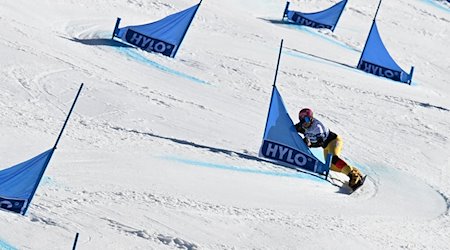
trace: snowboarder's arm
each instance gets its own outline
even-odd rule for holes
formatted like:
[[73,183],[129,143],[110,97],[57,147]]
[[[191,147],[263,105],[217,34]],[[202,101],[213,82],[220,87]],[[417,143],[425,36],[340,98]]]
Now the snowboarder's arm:
[[296,129],[297,132],[303,134],[305,133],[305,130],[300,123],[298,123],[294,125]]

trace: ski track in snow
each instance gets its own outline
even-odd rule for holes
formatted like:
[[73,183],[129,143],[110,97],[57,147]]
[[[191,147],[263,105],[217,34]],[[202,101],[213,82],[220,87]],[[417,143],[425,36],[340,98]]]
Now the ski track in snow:
[[[407,207],[412,207],[420,196],[424,200],[429,199],[429,202],[443,203],[438,200],[444,201],[445,205],[442,210],[432,216],[437,217],[441,215],[448,214],[449,210],[449,199],[438,190],[433,188],[419,180],[410,182],[415,178],[396,172],[394,169],[382,168],[375,166],[370,167],[355,163],[351,163],[360,169],[363,173],[368,175],[365,185],[353,194],[352,197],[358,197],[366,200],[371,199],[377,203],[381,200],[385,200],[390,188],[397,191],[389,194],[389,199],[407,200],[400,206]],[[163,159],[180,162],[184,164],[210,168],[241,172],[255,174],[260,174],[278,177],[287,177],[311,180],[329,185],[328,181],[321,179],[320,176],[315,176],[305,173],[302,174],[278,171],[271,171],[247,168],[187,159],[174,156],[164,156]],[[330,178],[335,181],[337,180],[342,187],[335,192],[340,193],[348,194],[350,191],[347,185],[347,179],[342,177],[342,175],[330,171]],[[318,158],[323,160],[323,157],[317,149],[314,153]]]
[[[70,198],[63,199],[61,205],[54,206],[49,202],[38,203],[34,204],[34,210],[28,214],[29,220],[34,223],[38,223],[46,226],[57,227],[70,231],[67,227],[68,221],[55,219],[50,218],[44,214],[51,213],[49,214],[57,213],[58,208],[64,210],[58,211],[68,215],[75,215],[80,216],[79,212],[70,209],[65,211],[63,207],[69,205],[84,206],[88,207],[87,211],[91,211],[83,215],[83,217],[96,217],[92,211],[105,209],[109,209],[109,205],[105,208],[98,207],[98,198],[106,198],[116,206],[122,206],[126,207],[134,203],[136,208],[144,207],[139,211],[150,211],[157,207],[161,207],[165,209],[176,209],[181,208],[196,209],[200,207],[205,211],[213,209],[216,211],[223,209],[217,208],[212,204],[200,203],[192,200],[182,199],[166,196],[157,195],[149,193],[142,193],[131,190],[116,192],[99,192],[75,191],[65,188],[65,192],[73,192]],[[178,232],[169,229],[171,233],[152,231],[149,229],[138,229],[137,226],[130,226],[128,222],[123,223],[111,218],[105,217],[101,217],[100,219],[107,222],[107,226],[111,229],[117,231],[121,234],[131,236],[182,249],[197,249],[198,245],[181,237],[172,235]],[[5,242],[3,246],[9,246]],[[0,247],[3,247],[1,240]],[[14,248],[5,248],[8,249],[16,249]],[[89,244],[83,243],[87,246]]]
[[[411,190],[417,190],[414,195],[417,197],[422,197],[426,200],[429,199],[431,203],[441,199],[447,204],[447,200],[443,199],[442,194],[437,190],[433,189],[421,181],[414,182],[410,184],[407,182],[412,178],[398,173],[392,174],[394,170],[389,170],[390,174],[386,174],[386,170],[377,166],[369,167],[358,164],[354,164],[369,176],[364,186],[354,194],[351,195],[354,197],[366,197],[363,199],[372,199],[375,201],[383,200],[386,196],[386,187],[394,188],[394,185],[390,181],[404,183],[403,185],[395,187],[399,191],[390,196],[397,196],[400,201],[404,197],[411,197]],[[318,176],[306,173],[298,173],[290,172],[289,169],[285,169],[276,171],[264,170],[257,167],[253,168],[233,166],[225,164],[207,162],[182,158],[175,156],[162,156],[161,159],[179,162],[184,164],[217,169],[240,172],[254,174],[259,174],[277,177],[288,177],[292,178],[312,180],[326,185],[330,185],[327,180],[323,180]],[[234,157],[239,156],[244,160],[259,160],[259,158],[254,156],[250,156],[228,150],[215,148],[183,140],[159,136],[149,133],[144,133],[133,130],[121,129],[116,127],[115,129],[129,133],[140,134],[166,140],[189,147],[193,147],[197,149],[206,149],[215,154],[221,155],[225,154]],[[338,194],[350,192],[348,188],[345,184],[343,187],[336,190]],[[415,198],[414,201],[406,200],[402,205],[405,207],[414,206]],[[318,149],[312,152],[323,161],[323,157]],[[343,185],[347,182],[347,178],[341,179],[337,177]],[[443,214],[449,209],[443,209],[437,216]],[[331,172],[331,176],[336,175]]]
[[[100,205],[99,200],[107,200],[119,207],[133,204],[135,211],[142,211],[134,215],[138,217],[146,211],[152,211],[153,216],[161,211],[177,214],[181,211],[195,217],[223,217],[227,222],[235,220],[245,221],[248,225],[265,222],[274,225],[288,225],[301,228],[315,225],[317,218],[314,216],[323,216],[328,217],[328,215],[309,215],[299,220],[297,215],[280,211],[275,209],[257,208],[246,208],[222,205],[190,199],[146,192],[139,192],[134,190],[112,191],[100,191],[94,192],[90,191],[76,192],[65,190],[72,193],[71,197],[61,200],[59,207],[83,206],[88,206],[84,211],[91,211],[92,214],[86,214],[82,217],[94,216],[96,209],[103,209],[93,207]],[[410,179],[408,176],[398,179],[399,175],[395,174],[386,168],[387,172],[374,170],[370,174],[369,178],[377,180],[373,184],[368,183],[349,197],[360,200],[362,209],[366,206],[384,207],[384,205],[395,206],[390,216],[400,216],[403,211],[408,211],[420,199],[430,195],[429,201],[433,201],[436,195],[432,189],[423,188],[423,184]],[[131,225],[127,222],[122,222],[109,216],[102,218],[110,229],[117,231],[123,234],[180,248],[197,249],[198,244],[179,236],[176,230],[157,220],[152,223],[161,225],[164,229],[150,229],[143,225]],[[44,211],[57,213],[53,204],[47,202],[43,205],[37,205],[30,217],[31,221],[40,223],[50,226],[64,227],[64,221],[55,221],[36,214],[43,214]],[[331,216],[330,221],[333,225],[340,228],[347,223]],[[426,211],[419,211],[421,215],[437,217],[446,212],[431,215]],[[387,199],[397,201],[392,204],[381,201]],[[410,216],[418,216],[417,211],[412,211]]]
[[[392,175],[394,170],[389,170],[389,174],[386,174],[386,171],[379,167],[369,167],[358,164],[352,164],[359,168],[363,173],[368,175],[365,185],[352,195],[354,197],[366,197],[363,199],[372,199],[376,201],[383,200],[386,194],[385,187],[391,187],[399,192],[392,193],[390,198],[395,197],[400,200],[410,196],[419,197],[430,198],[430,202],[436,201],[442,198],[447,206],[441,212],[435,215],[436,217],[440,215],[448,213],[449,205],[447,197],[437,190],[420,181],[410,183],[411,177],[406,176],[399,173]],[[219,169],[246,173],[267,175],[277,177],[286,177],[311,180],[325,184],[330,185],[327,180],[321,179],[321,177],[306,173],[301,174],[290,172],[261,170],[257,168],[247,168],[222,164],[186,159],[174,156],[166,156],[161,158],[164,159],[179,162],[185,164],[203,167]],[[332,179],[331,184],[335,180],[339,181],[338,185],[343,186],[335,192],[347,194],[351,191],[346,185],[347,181],[346,178],[342,179],[338,177],[331,171],[330,175]],[[401,204],[406,207],[414,206],[416,199],[412,199]],[[397,184],[397,182],[405,184],[394,187],[392,181]],[[412,193],[411,190],[418,190]]]
[[182,239],[178,237],[175,237],[158,233],[151,233],[144,229],[137,229],[130,226],[125,225],[115,220],[106,218],[101,218],[106,221],[107,221],[110,227],[126,234],[133,235],[147,240],[158,241],[166,245],[170,246],[174,246],[182,249],[193,250],[198,249],[198,245]]
[[[190,231],[188,227],[178,226],[188,221],[192,223],[201,221],[198,231],[220,231],[233,223],[250,228],[250,236],[253,231],[270,239],[270,233],[264,226],[278,226],[283,229],[292,229],[293,234],[314,231],[311,240],[324,232],[344,232],[358,241],[370,237],[372,242],[400,248],[401,237],[409,233],[420,233],[403,226],[392,227],[403,230],[393,244],[392,232],[381,230],[380,236],[374,235],[375,230],[365,223],[367,218],[381,217],[380,221],[384,223],[389,219],[398,220],[410,217],[433,222],[437,217],[450,216],[450,199],[444,192],[422,180],[411,176],[393,167],[353,163],[368,176],[366,184],[348,198],[346,202],[358,202],[360,206],[345,205],[346,211],[356,210],[355,216],[338,217],[327,214],[311,213],[299,214],[262,206],[250,208],[185,197],[171,192],[159,193],[155,191],[137,191],[133,189],[97,191],[82,191],[69,186],[63,186],[53,177],[44,176],[30,213],[19,222],[27,220],[43,228],[57,228],[65,232],[78,228],[96,231],[93,237],[103,238],[109,235],[102,232],[105,228],[130,238],[134,241],[145,240],[156,243],[158,247],[167,247],[184,249],[211,248],[234,248],[229,241],[224,245],[202,246],[182,232]],[[186,165],[244,173],[293,178],[300,186],[305,179],[329,185],[325,180],[280,168],[263,165],[265,161],[254,155],[197,143],[188,139],[179,139],[148,132],[111,125],[104,121],[96,121],[89,125],[106,134],[108,139],[124,132],[122,139],[134,140],[136,136],[147,136],[152,139],[166,141],[158,144],[170,147],[178,146],[197,151],[194,157],[213,156],[215,161],[196,160],[174,156],[178,149],[172,150],[173,154],[153,157],[173,162],[175,167],[181,168]],[[27,93],[32,103],[41,96],[50,104],[65,112],[65,108],[59,108],[57,95],[46,82],[50,78],[76,69],[90,76],[95,75],[84,65],[70,64],[70,53],[63,57],[40,51],[30,46],[0,39],[6,47],[34,55],[45,56],[64,63],[64,67],[48,71],[43,71],[33,77],[28,77],[26,69],[15,66],[8,67],[5,74],[16,82],[19,89]],[[320,83],[341,93],[351,92],[355,95],[368,95],[397,106],[443,111],[443,116],[448,115],[450,107],[440,106],[407,98],[354,87],[334,81],[323,80],[319,78]],[[191,107],[191,111],[198,109],[214,112],[214,108],[177,98],[170,93],[156,88],[149,90],[131,83],[108,78],[105,72],[104,80],[118,85],[134,95],[148,98],[158,105],[176,109],[175,103]],[[200,84],[210,85],[209,83],[151,60],[138,49],[116,46],[111,49],[121,57],[147,65],[162,72]],[[239,63],[251,64],[265,70],[266,62],[229,56],[224,58],[223,67],[227,74],[236,74],[250,82],[250,86],[257,90],[264,89],[259,83],[245,78],[247,72],[239,67]],[[411,134],[434,139],[439,142],[448,141],[448,136],[437,128],[426,127],[426,121],[419,120],[416,124],[397,122]],[[306,27],[289,25],[290,29],[318,38],[352,53],[360,51],[331,35],[322,33]],[[282,52],[290,56],[347,69],[368,76],[364,72],[352,67],[294,50]],[[79,39],[95,37],[90,42],[100,42],[93,48],[101,46],[102,35],[93,30],[92,24],[83,27],[73,26],[66,29],[81,30],[79,34],[68,34]],[[129,0],[128,3],[138,10],[143,7],[148,9],[175,8],[170,4],[154,1],[150,3],[139,0]],[[419,0],[448,13],[449,9],[431,0]],[[426,243],[412,241],[412,245],[401,245],[402,248],[427,248]],[[338,203],[345,199],[338,190],[332,197]],[[133,214],[142,220],[132,221],[128,211],[133,203]],[[7,243],[0,240],[0,249],[16,249]],[[176,215],[174,221],[166,222],[162,219],[167,214]],[[332,174],[337,182],[343,183],[346,179],[341,176]],[[222,163],[229,159],[236,160],[234,165]],[[9,96],[16,96],[11,89],[4,89]],[[255,167],[242,167],[251,160]],[[225,225],[222,229],[208,222]],[[101,67],[90,62],[88,67]],[[17,29],[27,38],[33,37]],[[240,227],[225,228],[231,231]],[[123,209],[114,210],[114,205]],[[88,222],[79,222],[86,217]],[[94,221],[99,225],[92,225],[90,221]],[[235,248],[244,248],[249,245],[239,246]],[[87,248],[91,242],[84,242]],[[321,191],[321,186],[317,186],[317,191]],[[374,224],[378,219],[370,219]],[[211,233],[209,237],[213,239],[215,235]],[[174,63],[183,62],[172,59]],[[158,56],[150,53],[149,57]],[[16,127],[23,128],[16,122]],[[54,122],[50,117],[48,123]],[[94,120],[100,117],[89,117]]]
[[[326,180],[322,179],[318,176],[306,173],[293,173],[289,171],[291,169],[282,169],[285,171],[272,171],[255,168],[248,168],[228,165],[224,164],[201,161],[182,158],[175,156],[161,156],[160,158],[195,166],[211,168],[240,172],[282,177],[287,177],[311,180],[329,185]],[[233,151],[224,149],[220,149],[215,147],[207,146],[184,140],[162,136],[151,133],[127,129],[113,126],[112,128],[116,130],[139,135],[150,136],[156,138],[170,141],[174,143],[189,147],[193,147],[196,149],[205,149],[214,154],[222,155],[224,154],[228,156],[241,158],[243,160],[259,161],[266,162],[265,160],[255,156],[248,155]],[[384,169],[384,168],[364,166],[356,163],[355,165],[362,170],[365,174],[370,175],[366,183],[361,189],[364,196],[376,197],[380,187],[386,186],[380,178],[389,178],[384,175],[385,171],[379,172],[379,169]],[[413,185],[406,185],[402,189],[402,193],[409,194],[409,189],[421,189]],[[322,152],[316,149],[311,152],[320,160],[324,161]],[[420,181],[416,184],[428,192],[430,191],[430,187]],[[348,193],[348,188],[344,186],[343,188],[336,191],[338,193]],[[409,178],[397,173],[396,178],[403,181]],[[434,193],[442,196],[438,190],[433,189]],[[346,179],[344,178],[342,183],[346,183]],[[447,205],[447,201],[444,198],[444,200]],[[374,169],[378,169],[378,171],[372,170]]]

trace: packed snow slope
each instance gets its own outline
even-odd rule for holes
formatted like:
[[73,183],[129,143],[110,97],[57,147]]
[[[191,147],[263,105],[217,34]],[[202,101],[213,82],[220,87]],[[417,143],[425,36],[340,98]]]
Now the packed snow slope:
[[[45,0],[41,1],[3,0],[0,4],[0,170],[35,156],[53,146],[78,88],[82,82],[85,86],[73,114],[26,216],[0,211],[0,247],[10,249],[66,249],[71,248],[76,231],[80,233],[77,249],[449,249],[450,237],[450,125],[450,50],[450,6],[444,1],[422,0],[384,1],[378,14],[377,23],[384,44],[398,64],[407,71],[414,64],[415,70],[412,86],[364,73],[355,69],[371,25],[378,0],[350,0],[334,33],[279,23],[286,3],[280,0],[251,0],[203,1],[175,59],[145,52],[110,40],[116,17],[122,17],[121,26],[147,23],[192,6],[198,2],[183,0]],[[343,157],[369,175],[366,185],[352,195],[318,178],[265,162],[257,157],[265,124],[280,41],[283,37],[285,46],[281,60],[277,85],[294,123],[301,107],[311,107],[319,119],[344,139]],[[337,2],[333,0],[293,0],[290,8],[310,12],[322,10]]]

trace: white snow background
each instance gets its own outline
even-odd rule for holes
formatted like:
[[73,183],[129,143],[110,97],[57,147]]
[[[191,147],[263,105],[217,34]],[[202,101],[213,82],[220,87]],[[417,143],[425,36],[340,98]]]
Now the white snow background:
[[[85,86],[26,216],[0,211],[0,249],[71,249],[76,232],[80,232],[78,249],[450,249],[450,50],[450,4],[445,1],[421,0],[392,0],[383,2],[377,18],[377,24],[385,46],[400,66],[406,71],[415,66],[412,86],[371,75],[354,69],[366,40],[378,2],[374,0],[349,0],[334,33],[279,23],[285,6],[285,0],[204,0],[198,11],[175,59],[125,46],[110,40],[117,16],[122,18],[121,27],[151,22],[194,5],[198,1],[176,0],[41,0],[1,0],[0,8],[0,170],[33,157],[52,147],[81,83]],[[265,125],[280,41],[283,37],[284,45],[277,85],[294,123],[300,108],[307,106],[315,110],[315,116],[344,139],[342,156],[369,176],[365,185],[350,196],[340,189],[321,179],[265,162],[257,157]],[[291,9],[313,12],[329,7],[338,0],[291,0]]]

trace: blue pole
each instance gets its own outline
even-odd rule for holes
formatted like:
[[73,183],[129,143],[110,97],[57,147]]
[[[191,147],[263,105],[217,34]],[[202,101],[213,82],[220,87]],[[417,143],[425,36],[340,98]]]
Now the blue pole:
[[118,17],[117,18],[114,30],[112,36],[112,40],[117,34],[118,28],[120,23],[121,19],[122,18]]
[[380,7],[382,0],[380,0],[380,2],[379,3],[375,14],[373,20],[370,30],[369,34],[366,40],[363,50],[361,54],[361,56],[358,63],[357,68],[359,68],[360,63],[361,65],[362,58],[364,54],[367,44],[369,38],[373,28],[375,24],[376,17]]
[[284,20],[284,19],[287,15],[288,8],[290,4],[290,2],[286,2],[286,4],[283,16],[282,21]]
[[276,84],[277,77],[280,61],[283,45],[283,40],[282,38],[280,45],[279,53],[277,62],[275,74],[273,86],[277,85]]
[[73,103],[67,117],[62,128],[58,137],[53,148],[54,149],[56,149],[59,141],[66,126],[72,112],[74,108],[78,98],[82,89],[84,84],[82,83],[77,93]]
[[66,119],[58,137],[47,160],[46,161],[45,166],[40,173],[38,180],[36,183],[30,196],[31,197],[27,203],[26,207],[23,211],[22,215],[25,215],[27,211],[33,197],[41,180],[49,162],[54,152],[61,137],[65,127],[74,108],[76,102],[82,89],[83,85],[83,83],[82,83],[79,89],[71,108]]
[[75,250],[76,248],[77,243],[79,235],[79,233],[76,233],[76,234],[73,246],[72,250]]
[[277,74],[278,72],[281,55],[283,44],[283,38],[281,41],[278,58],[277,63],[274,80],[272,92],[271,96],[271,100],[270,101],[268,113],[266,121],[266,127],[264,131],[263,138],[266,133],[267,125],[269,117],[270,109],[272,104],[274,93],[274,92],[276,89],[276,84]]
[[170,57],[174,58],[175,57],[178,50],[188,30],[196,14],[196,13],[198,10],[203,0],[200,0],[199,4],[198,4],[197,8],[194,13],[185,31],[184,32],[179,44],[176,47],[174,53],[173,51],[173,56]]
[[375,20],[377,16],[377,14],[379,10],[382,0],[380,0],[380,1],[377,8],[373,21],[375,21]]
[[412,66],[410,71],[408,83],[410,86],[411,84],[414,71],[414,66]]
[[332,32],[334,32],[334,28],[335,29],[342,14],[348,1],[346,0],[344,0],[345,2],[341,12],[340,13],[336,22],[332,29]]

